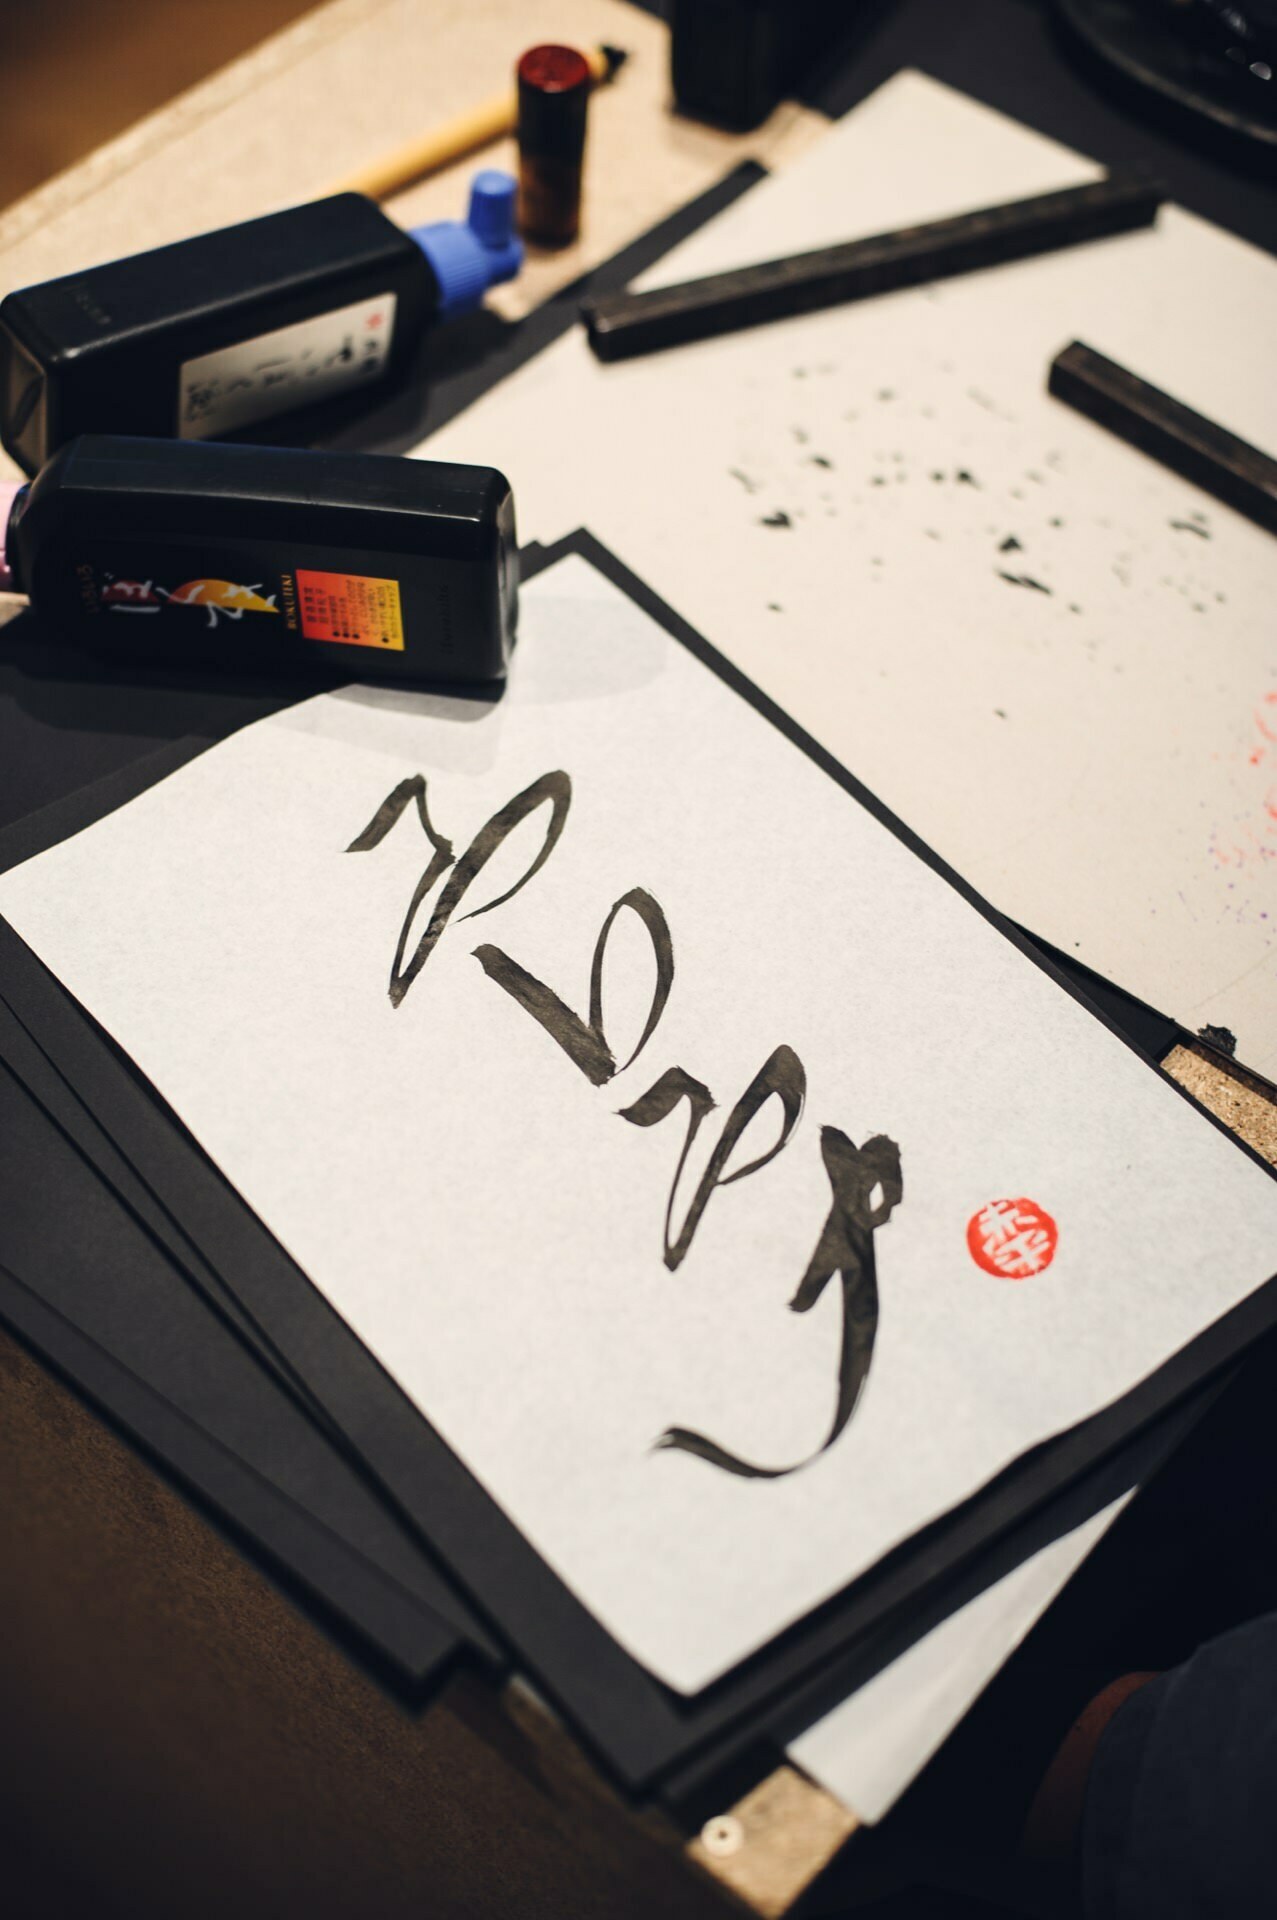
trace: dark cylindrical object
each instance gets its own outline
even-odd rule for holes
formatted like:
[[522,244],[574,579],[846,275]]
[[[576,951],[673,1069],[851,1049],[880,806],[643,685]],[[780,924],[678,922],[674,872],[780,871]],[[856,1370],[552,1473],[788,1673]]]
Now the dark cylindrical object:
[[179,668],[194,662],[263,671],[338,672],[357,679],[486,681],[505,674],[516,616],[517,572],[513,503],[507,480],[494,469],[378,456],[102,435],[72,440],[26,487],[0,489],[0,584],[27,594],[50,636],[116,656]]
[[526,51],[517,66],[519,167],[518,224],[525,237],[546,245],[565,245],[575,238],[579,229],[582,173],[588,102],[593,79],[585,56],[571,47],[541,44]]

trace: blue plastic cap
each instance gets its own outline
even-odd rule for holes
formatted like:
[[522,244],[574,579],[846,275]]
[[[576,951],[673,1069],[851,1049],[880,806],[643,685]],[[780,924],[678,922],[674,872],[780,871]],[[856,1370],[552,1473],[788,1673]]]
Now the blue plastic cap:
[[496,250],[508,246],[515,236],[516,181],[513,176],[501,170],[488,168],[480,171],[471,183],[468,224],[483,246]]
[[473,180],[467,222],[437,222],[411,230],[411,238],[421,247],[436,277],[439,291],[438,318],[449,318],[477,309],[488,287],[515,277],[523,262],[523,246],[514,234],[515,178],[496,169],[484,169]]

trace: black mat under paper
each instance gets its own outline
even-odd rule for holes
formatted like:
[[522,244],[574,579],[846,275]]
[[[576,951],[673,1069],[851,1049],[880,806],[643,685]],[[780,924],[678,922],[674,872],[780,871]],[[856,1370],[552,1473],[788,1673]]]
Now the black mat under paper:
[[[498,1649],[359,1468],[284,1387],[260,1354],[191,1282],[189,1271],[172,1257],[171,1237],[143,1225],[147,1209],[132,1210],[74,1139],[80,1128],[76,1101],[8,1008],[0,1001],[0,1137],[5,1141],[6,1201],[0,1220],[0,1318],[47,1356],[201,1497],[368,1643],[369,1654],[394,1668],[394,1685],[413,1696],[463,1652],[499,1660]],[[116,1166],[111,1170],[127,1185],[137,1177]]]
[[28,1286],[0,1263],[0,1320],[194,1497],[203,1511],[262,1566],[292,1598],[314,1609],[340,1644],[397,1689],[419,1699],[468,1651],[465,1639],[406,1591],[400,1589],[236,1453],[218,1444],[208,1432],[47,1303],[43,1290]]
[[[637,1791],[688,1773],[699,1754],[721,1766],[729,1752],[774,1730],[799,1699],[813,1703],[835,1674],[844,1693],[849,1666],[907,1605],[915,1619],[921,1598],[995,1543],[1062,1488],[1077,1486],[1106,1456],[1231,1357],[1277,1313],[1271,1284],[1225,1318],[1120,1404],[1022,1460],[963,1508],[931,1527],[799,1626],[694,1700],[681,1701],[630,1660],[560,1583],[187,1139],[129,1074],[66,996],[12,936],[2,975],[11,1004],[73,1085],[109,1061],[118,1078],[119,1109],[110,1112],[110,1133],[260,1328],[366,1460],[404,1512],[418,1522],[466,1590],[619,1780]],[[932,866],[941,864],[823,754],[588,537],[581,534],[551,550],[545,564],[567,552],[583,553],[785,732]],[[74,829],[74,802],[53,810],[52,839]],[[1036,964],[1055,974],[1018,933],[976,902]],[[1092,1512],[1130,1484],[1129,1476],[1093,1489]],[[190,756],[181,749],[154,757],[135,790],[159,776],[162,761]],[[107,806],[121,803],[130,783],[122,776]],[[1056,1534],[1085,1515],[1059,1518]]]

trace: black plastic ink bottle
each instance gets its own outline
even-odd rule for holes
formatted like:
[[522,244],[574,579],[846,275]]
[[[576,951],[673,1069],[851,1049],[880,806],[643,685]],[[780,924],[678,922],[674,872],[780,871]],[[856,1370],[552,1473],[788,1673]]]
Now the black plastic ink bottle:
[[517,274],[524,252],[513,232],[515,181],[491,168],[474,177],[466,222],[444,221],[405,232],[360,193],[344,193],[12,292],[0,304],[0,441],[25,472],[36,473],[63,444],[82,433],[125,433],[222,440],[256,423],[362,388],[379,388],[408,368],[426,326],[476,308],[488,286]]
[[0,484],[0,589],[26,594],[51,637],[122,658],[179,667],[199,662],[278,673],[306,669],[363,680],[480,682],[504,676],[517,618],[517,568],[513,500],[508,481],[495,469],[382,456],[109,436],[84,436],[67,445],[27,485]]

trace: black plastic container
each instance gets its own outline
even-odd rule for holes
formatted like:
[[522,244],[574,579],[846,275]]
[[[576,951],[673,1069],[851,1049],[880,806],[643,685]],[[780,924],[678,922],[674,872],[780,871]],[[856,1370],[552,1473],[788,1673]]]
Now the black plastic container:
[[51,634],[102,653],[180,667],[196,661],[271,672],[320,670],[362,680],[479,682],[499,679],[506,671],[517,614],[517,568],[513,500],[508,481],[494,469],[380,456],[87,435],[64,448],[29,485],[9,491],[13,505],[0,497],[0,583],[27,595]]
[[364,388],[379,388],[404,374],[428,325],[478,306],[487,287],[518,272],[523,250],[513,236],[513,179],[488,169],[473,181],[468,218],[403,230],[362,194],[344,193],[12,292],[0,304],[0,441],[26,473],[35,473],[64,443],[82,433],[117,433],[221,440],[253,424]]

